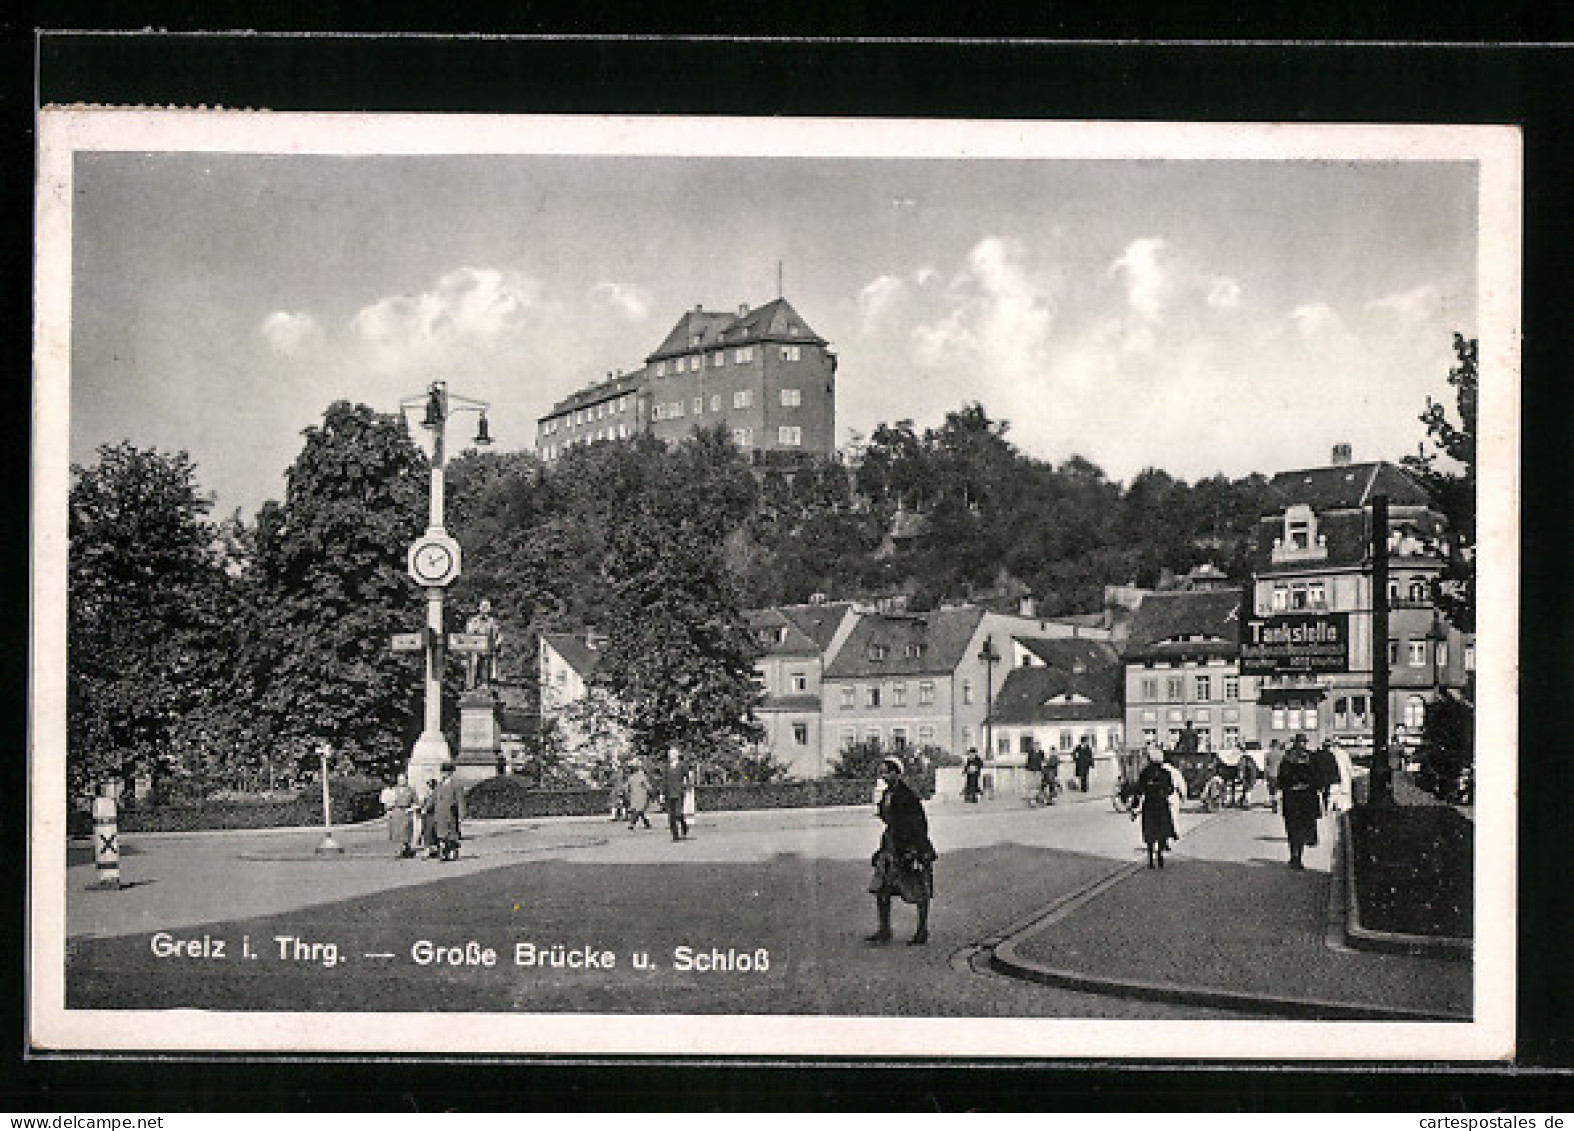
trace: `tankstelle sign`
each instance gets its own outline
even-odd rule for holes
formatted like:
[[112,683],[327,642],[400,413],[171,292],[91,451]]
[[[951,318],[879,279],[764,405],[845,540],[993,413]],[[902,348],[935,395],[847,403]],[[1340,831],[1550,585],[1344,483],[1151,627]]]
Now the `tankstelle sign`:
[[1287,672],[1343,672],[1349,670],[1349,614],[1288,614],[1275,616],[1247,618],[1244,623],[1241,650],[1241,674],[1246,675],[1269,675]]

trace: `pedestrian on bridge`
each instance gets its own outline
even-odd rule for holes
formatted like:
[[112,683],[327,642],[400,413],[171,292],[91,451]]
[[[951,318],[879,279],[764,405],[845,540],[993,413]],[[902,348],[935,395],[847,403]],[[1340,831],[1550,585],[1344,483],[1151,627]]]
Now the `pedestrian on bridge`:
[[1290,853],[1290,867],[1297,870],[1304,869],[1303,848],[1318,845],[1318,823],[1322,804],[1315,772],[1304,735],[1297,734],[1285,753],[1280,766],[1278,778],[1282,799],[1282,812]]
[[1177,836],[1171,802],[1176,787],[1164,759],[1163,751],[1155,744],[1150,744],[1146,751],[1148,763],[1139,774],[1137,781],[1137,792],[1140,800],[1142,837],[1146,847],[1148,868],[1163,868],[1164,853]]
[[904,765],[897,757],[887,757],[882,761],[881,774],[888,787],[879,802],[879,815],[885,826],[880,845],[871,860],[874,871],[867,889],[876,897],[879,929],[865,940],[880,945],[892,939],[891,920],[892,897],[896,895],[917,907],[917,928],[908,945],[921,945],[929,941],[928,916],[933,893],[933,863],[937,855],[928,834],[927,821],[921,800],[903,779]]

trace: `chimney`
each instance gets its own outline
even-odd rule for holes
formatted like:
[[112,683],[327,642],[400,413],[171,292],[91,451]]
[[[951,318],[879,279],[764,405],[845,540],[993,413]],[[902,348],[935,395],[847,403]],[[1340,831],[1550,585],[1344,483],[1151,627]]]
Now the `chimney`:
[[750,308],[748,303],[740,303],[738,309],[738,317],[742,317],[748,315]]
[[1031,618],[1036,615],[1036,603],[1035,598],[1029,595],[1025,595],[1019,598],[1019,614],[1024,617]]
[[1346,466],[1352,463],[1352,445],[1346,441],[1334,445],[1332,449],[1331,461],[1334,466]]
[[694,309],[694,313],[703,313],[703,303],[697,303]]

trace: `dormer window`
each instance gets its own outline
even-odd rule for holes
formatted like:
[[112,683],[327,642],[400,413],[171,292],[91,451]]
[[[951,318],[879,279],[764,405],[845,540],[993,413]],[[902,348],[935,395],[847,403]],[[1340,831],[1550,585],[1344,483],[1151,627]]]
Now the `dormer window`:
[[887,649],[885,645],[881,644],[871,644],[868,650],[868,656],[871,661],[883,661],[887,656]]
[[1304,551],[1311,548],[1315,525],[1315,521],[1310,509],[1302,504],[1288,509],[1285,518],[1284,545],[1292,551]]

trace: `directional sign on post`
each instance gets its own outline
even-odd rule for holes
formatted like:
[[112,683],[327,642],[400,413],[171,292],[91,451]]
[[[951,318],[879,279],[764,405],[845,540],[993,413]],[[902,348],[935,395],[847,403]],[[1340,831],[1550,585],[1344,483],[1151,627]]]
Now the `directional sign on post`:
[[488,635],[482,634],[450,633],[447,638],[450,650],[462,653],[484,653],[490,651],[490,639]]
[[417,652],[422,651],[424,644],[423,632],[393,634],[391,641],[392,650],[396,652]]

